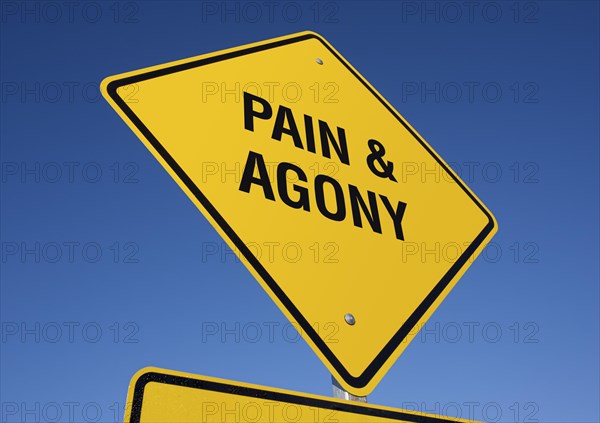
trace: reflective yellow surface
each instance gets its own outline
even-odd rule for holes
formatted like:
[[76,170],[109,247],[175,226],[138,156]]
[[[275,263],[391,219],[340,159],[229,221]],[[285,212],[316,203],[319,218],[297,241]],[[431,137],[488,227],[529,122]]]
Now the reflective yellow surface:
[[137,373],[131,381],[125,419],[125,423],[224,423],[228,422],[295,423],[317,423],[420,422],[424,416],[431,418],[430,423],[469,422],[465,420],[353,402],[225,380],[154,368],[146,368]]
[[[278,40],[301,40],[253,52],[246,46],[107,78],[102,85],[102,93],[233,249],[290,320],[298,322],[298,312],[321,340],[321,344],[302,330],[305,339],[347,390],[361,396],[370,392],[407,345],[497,229],[493,218],[471,193],[391,107],[327,42],[315,34],[305,33],[284,37]],[[111,98],[108,83],[202,60],[204,64],[127,84],[120,84]],[[419,307],[478,236],[483,239],[463,264],[456,266],[441,290],[427,307]],[[382,356],[376,357],[419,308],[408,333]],[[177,171],[132,118],[132,112],[180,167]],[[184,173],[210,204],[203,203],[183,175]],[[355,325],[348,325],[343,317],[349,313],[355,317]],[[270,279],[284,292],[277,296]],[[268,46],[274,39],[250,46]],[[373,362],[371,374],[364,377]]]

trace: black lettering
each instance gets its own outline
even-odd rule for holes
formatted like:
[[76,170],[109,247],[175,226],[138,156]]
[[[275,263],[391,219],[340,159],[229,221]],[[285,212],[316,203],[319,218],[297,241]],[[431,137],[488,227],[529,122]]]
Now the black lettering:
[[345,134],[345,130],[343,128],[337,127],[339,142],[337,142],[331,130],[326,122],[319,120],[319,126],[322,151],[324,157],[331,158],[330,148],[329,144],[330,142],[341,162],[347,165],[350,164]]
[[290,170],[295,173],[300,181],[307,182],[307,177],[303,170],[294,164],[283,162],[277,166],[277,182],[279,195],[284,203],[290,207],[298,209],[301,208],[306,211],[310,211],[309,197],[307,188],[293,184],[293,190],[300,194],[298,200],[292,200],[289,196],[287,180],[287,174]]
[[[247,160],[240,185],[239,190],[248,193],[250,192],[251,185],[254,184],[262,186],[265,198],[275,201],[275,199],[263,157],[259,154],[250,150]],[[254,169],[257,168],[259,176],[254,178]]]
[[[297,148],[303,149],[301,138],[296,124],[292,113],[291,109],[284,106],[279,106],[277,115],[272,134],[272,138],[276,140],[281,141],[282,134],[284,133],[291,136],[293,138],[294,144]],[[289,127],[285,127],[285,121],[287,120]]]
[[315,145],[314,134],[313,122],[312,117],[308,115],[304,115],[305,132],[306,136],[307,151],[314,153],[316,153],[316,149]]
[[[260,97],[254,95],[244,91],[244,121],[245,129],[250,131],[254,131],[253,119],[255,116],[262,119],[266,120],[272,118],[272,109],[269,103],[265,100]],[[255,110],[254,111],[253,104],[256,103],[260,103],[263,107],[262,113]]]
[[403,202],[399,201],[397,206],[395,210],[386,196],[380,194],[380,197],[394,224],[394,226],[397,240],[404,240],[404,236],[402,226],[402,221],[403,217],[407,204]]
[[[336,180],[328,176],[319,174],[315,179],[315,195],[318,208],[322,215],[334,221],[341,221],[345,219],[346,211],[343,192],[341,187]],[[335,213],[329,211],[326,206],[324,192],[324,186],[325,182],[329,184],[333,187],[336,199],[336,205],[337,209]]]
[[356,186],[349,185],[349,193],[354,225],[362,228],[361,209],[373,231],[380,234],[382,233],[380,219],[378,211],[377,200],[376,193],[367,190],[369,206],[366,204]]

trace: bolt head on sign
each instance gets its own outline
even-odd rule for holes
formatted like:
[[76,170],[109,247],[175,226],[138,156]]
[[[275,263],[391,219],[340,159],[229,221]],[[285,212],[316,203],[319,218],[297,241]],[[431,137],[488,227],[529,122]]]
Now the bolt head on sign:
[[305,32],[109,77],[102,82],[103,95],[227,242],[287,317],[300,326],[303,337],[347,391],[360,396],[369,394],[496,231],[496,221],[486,207],[406,121],[328,42],[315,33]]

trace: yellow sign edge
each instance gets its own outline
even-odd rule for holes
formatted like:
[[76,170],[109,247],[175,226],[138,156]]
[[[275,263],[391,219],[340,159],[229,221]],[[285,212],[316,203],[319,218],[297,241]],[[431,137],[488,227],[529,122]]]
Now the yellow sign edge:
[[[302,399],[302,405],[358,414],[364,414],[375,417],[379,417],[383,420],[388,419],[409,423],[481,423],[475,421],[420,412],[345,400],[334,398],[247,383],[159,368],[150,366],[142,369],[135,373],[130,382],[127,397],[124,423],[141,423],[141,418],[143,406],[143,396],[144,388],[148,383],[155,382],[228,394],[232,396],[240,395],[258,399],[263,399],[285,403],[290,403],[289,398]],[[279,397],[287,398],[287,401],[277,398]],[[210,388],[218,385],[218,389]],[[242,391],[246,389],[246,396]],[[232,392],[227,392],[230,387]]]

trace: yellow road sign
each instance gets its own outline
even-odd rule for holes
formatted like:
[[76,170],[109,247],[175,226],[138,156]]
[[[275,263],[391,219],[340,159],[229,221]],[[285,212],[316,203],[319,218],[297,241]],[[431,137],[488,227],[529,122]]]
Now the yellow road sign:
[[310,31],[109,77],[101,83],[103,95],[223,237],[290,320],[298,324],[300,332],[344,388],[357,396],[370,392],[496,231],[495,218],[451,169],[381,95],[324,39]]
[[341,423],[402,422],[429,423],[470,422],[463,419],[435,415],[341,400],[301,393],[155,368],[146,368],[141,370],[133,377],[129,387],[127,404],[124,423],[224,423],[228,422],[293,423],[325,423],[336,422]]

